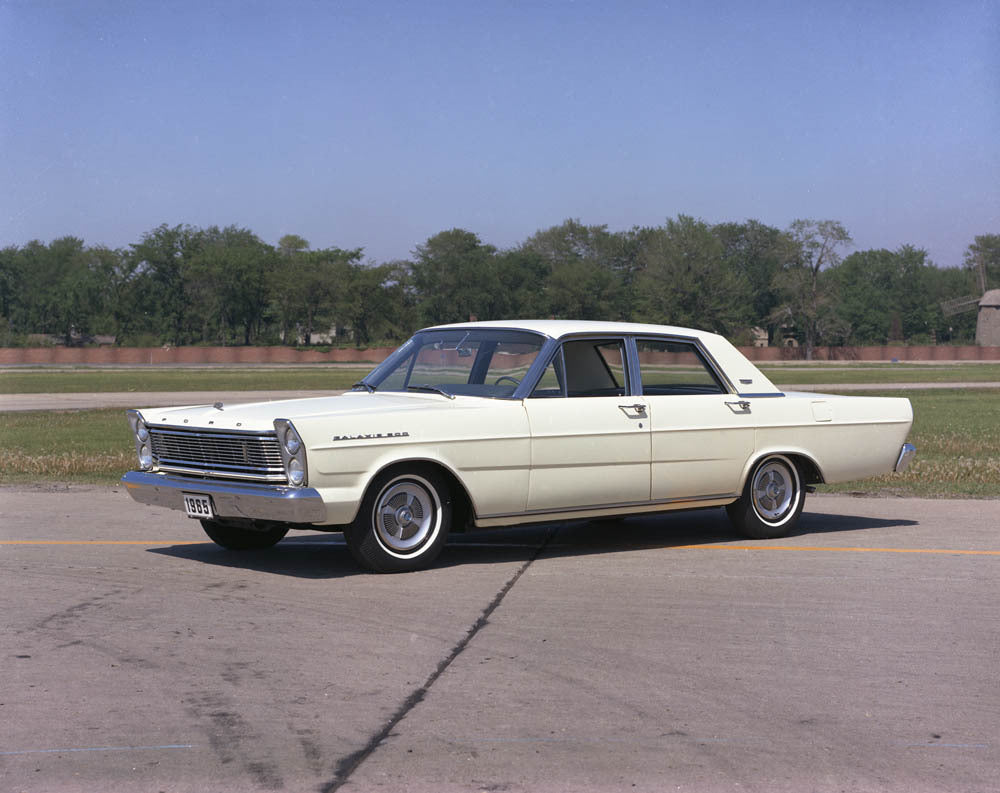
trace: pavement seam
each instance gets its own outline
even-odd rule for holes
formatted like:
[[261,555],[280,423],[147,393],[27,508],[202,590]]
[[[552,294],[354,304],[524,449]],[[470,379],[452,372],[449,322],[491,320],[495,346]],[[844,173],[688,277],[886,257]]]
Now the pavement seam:
[[351,776],[391,733],[394,728],[420,703],[433,685],[468,646],[481,629],[488,624],[490,617],[520,578],[548,546],[558,530],[558,525],[551,528],[539,546],[499,591],[462,638],[454,646],[422,685],[411,693],[395,712],[361,749],[341,759],[338,763],[333,780],[319,788],[322,793],[333,793],[349,781]]

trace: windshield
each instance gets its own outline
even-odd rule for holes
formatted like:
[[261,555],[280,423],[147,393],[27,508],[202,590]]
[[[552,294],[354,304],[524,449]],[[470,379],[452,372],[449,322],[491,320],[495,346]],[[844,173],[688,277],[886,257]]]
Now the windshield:
[[423,331],[418,333],[364,379],[362,386],[383,391],[425,391],[442,393],[447,396],[466,395],[494,398],[508,398],[512,395],[534,361],[546,340],[543,336],[529,332],[488,329]]

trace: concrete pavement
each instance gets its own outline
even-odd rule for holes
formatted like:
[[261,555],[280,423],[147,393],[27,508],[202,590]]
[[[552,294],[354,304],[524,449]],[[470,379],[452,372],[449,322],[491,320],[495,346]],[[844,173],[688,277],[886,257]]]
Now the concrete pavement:
[[454,538],[433,570],[389,577],[359,573],[337,535],[295,533],[269,552],[229,553],[207,543],[198,524],[179,513],[137,505],[119,488],[0,488],[0,596],[5,604],[0,687],[0,782],[10,791],[400,790],[435,791],[1000,790],[1000,692],[995,679],[1000,593],[1000,502],[810,497],[795,537],[751,543],[734,536],[721,510],[478,532]]

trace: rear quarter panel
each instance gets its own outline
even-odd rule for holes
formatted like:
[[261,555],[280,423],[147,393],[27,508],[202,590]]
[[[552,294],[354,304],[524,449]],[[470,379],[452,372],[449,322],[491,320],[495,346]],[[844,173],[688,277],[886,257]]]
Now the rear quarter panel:
[[912,409],[908,398],[821,395],[792,392],[783,397],[751,400],[751,409],[756,419],[755,460],[769,453],[800,453],[815,462],[825,482],[830,483],[845,481],[892,472],[902,446],[912,425]]

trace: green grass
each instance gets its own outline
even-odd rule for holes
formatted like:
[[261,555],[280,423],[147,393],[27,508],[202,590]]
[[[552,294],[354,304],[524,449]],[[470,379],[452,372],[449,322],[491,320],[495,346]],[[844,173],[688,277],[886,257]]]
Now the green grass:
[[823,383],[838,384],[869,384],[873,383],[900,384],[922,382],[1000,382],[1000,364],[992,363],[947,364],[943,365],[913,364],[848,364],[815,363],[811,364],[777,366],[773,365],[763,365],[759,367],[772,382],[784,385],[807,385]]
[[[915,421],[909,440],[917,446],[917,456],[906,473],[820,488],[821,492],[854,492],[931,497],[959,497],[1000,498],[1000,389],[946,390],[907,393],[914,407]],[[18,412],[0,413],[0,483],[65,482],[112,484],[136,464],[134,449],[123,409],[103,410]],[[899,392],[886,392],[882,395],[899,395]]]
[[250,368],[162,369],[122,369],[108,370],[92,369],[5,371],[0,374],[0,394],[115,392],[237,391],[246,390],[299,390],[346,389],[366,375],[373,367],[345,368],[322,367],[278,369]]
[[136,465],[136,454],[125,412],[119,408],[100,410],[9,412],[0,413],[0,483],[62,482],[111,484],[117,481],[123,473]]
[[820,492],[853,492],[928,497],[963,497],[1000,498],[1000,389],[944,390],[919,392],[873,392],[865,395],[907,396],[913,405],[914,423],[908,440],[917,447],[917,455],[906,472],[830,486],[821,486]]
[[[247,390],[315,390],[348,388],[373,368],[363,365],[358,367],[236,368],[139,368],[107,369],[92,368],[27,370],[16,369],[0,372],[0,394],[115,392],[234,391]],[[775,383],[791,386],[812,384],[946,382],[1000,382],[1000,363],[945,364],[941,365],[915,364],[856,363],[846,364],[817,362],[809,364],[766,364],[760,368]]]

